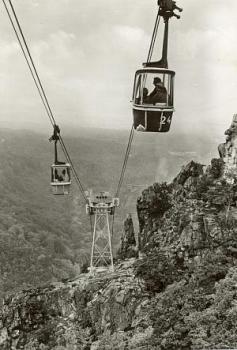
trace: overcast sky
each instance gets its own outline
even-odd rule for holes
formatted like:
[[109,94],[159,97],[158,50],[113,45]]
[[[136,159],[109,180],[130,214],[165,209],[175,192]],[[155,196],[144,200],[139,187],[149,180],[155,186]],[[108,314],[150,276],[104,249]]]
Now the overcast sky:
[[[146,59],[157,10],[157,0],[12,0],[14,6],[56,119],[59,125],[86,126],[113,128],[130,128],[132,121],[132,115],[130,103],[134,74]],[[180,20],[172,19],[170,24],[169,67],[176,71],[175,102],[176,111],[173,120],[172,129],[184,129],[188,130],[213,128],[223,134],[224,129],[229,125],[233,114],[237,112],[237,24],[236,20],[237,8],[237,0],[181,0],[176,2],[184,9]],[[2,2],[0,9],[0,122],[24,127],[30,124],[39,123],[48,127],[48,119],[15,37]],[[160,58],[157,51],[156,59]]]

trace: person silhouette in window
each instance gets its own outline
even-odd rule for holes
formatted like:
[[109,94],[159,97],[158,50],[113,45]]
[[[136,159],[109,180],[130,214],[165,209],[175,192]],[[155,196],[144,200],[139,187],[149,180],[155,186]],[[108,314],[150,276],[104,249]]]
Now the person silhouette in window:
[[154,86],[155,86],[153,90],[148,96],[146,100],[148,101],[146,103],[152,104],[161,103],[167,103],[167,91],[163,83],[159,77],[155,77],[153,81]]
[[54,174],[54,180],[57,182],[61,182],[66,181],[64,179],[63,172],[62,170],[62,174],[59,174],[58,170],[56,168],[55,170],[55,174],[54,172],[55,176]]

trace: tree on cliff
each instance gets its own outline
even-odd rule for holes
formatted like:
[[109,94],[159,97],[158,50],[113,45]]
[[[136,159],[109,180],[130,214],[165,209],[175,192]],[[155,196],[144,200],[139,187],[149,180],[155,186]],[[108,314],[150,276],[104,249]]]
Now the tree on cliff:
[[[163,253],[158,250],[154,250],[142,259],[143,260],[138,260],[135,266],[135,273],[137,277],[141,278],[145,281],[146,289],[152,293],[158,293],[164,290],[168,285],[181,278],[182,275],[180,267],[175,261],[170,259]],[[179,274],[181,275],[178,277]]]

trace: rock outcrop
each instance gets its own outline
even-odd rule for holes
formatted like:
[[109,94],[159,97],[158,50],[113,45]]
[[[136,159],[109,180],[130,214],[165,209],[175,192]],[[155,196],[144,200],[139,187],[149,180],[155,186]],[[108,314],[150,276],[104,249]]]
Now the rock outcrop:
[[122,259],[122,260],[131,258],[139,256],[138,255],[138,251],[136,245],[135,235],[132,217],[129,213],[124,223],[124,232],[121,238],[121,244],[117,254],[118,258]]
[[219,145],[218,148],[220,157],[222,158],[225,164],[225,169],[228,170],[235,169],[237,165],[237,114],[234,114],[232,122],[230,126],[225,132],[226,138],[226,142]]
[[153,246],[164,252],[171,257],[177,257],[187,262],[192,262],[193,259],[200,260],[200,257],[209,252],[210,248],[225,247],[233,245],[237,248],[235,234],[235,230],[231,230],[223,229],[223,222],[228,219],[230,221],[237,215],[236,202],[236,190],[234,184],[229,184],[222,178],[223,170],[223,160],[213,159],[210,166],[203,173],[203,166],[192,161],[182,168],[180,172],[171,184],[155,184],[142,192],[142,196],[138,199],[137,208],[140,225],[139,240],[141,251],[150,251]]
[[26,290],[14,296],[10,296],[5,299],[1,315],[0,330],[0,346],[1,350],[18,349],[30,350],[35,349],[47,349],[51,350],[73,349],[77,350],[84,349],[102,349],[106,342],[109,349],[113,349],[113,345],[109,346],[110,342],[109,338],[111,334],[119,335],[120,342],[123,343],[124,333],[130,334],[128,343],[136,349],[136,333],[139,339],[145,338],[151,334],[151,327],[146,320],[147,316],[143,311],[149,300],[148,296],[141,281],[135,278],[130,265],[134,262],[131,260],[116,267],[116,272],[99,275],[94,278],[83,273],[78,279],[32,290]]
[[[107,349],[130,350],[168,350],[183,349],[188,350],[230,348],[237,348],[237,313],[236,309],[237,301],[237,179],[235,175],[236,162],[235,157],[237,142],[237,118],[235,117],[221,158],[212,160],[204,172],[203,165],[192,161],[185,165],[171,183],[157,183],[144,190],[137,202],[137,210],[139,222],[138,245],[141,259],[136,259],[137,253],[134,230],[130,214],[125,221],[119,257],[127,260],[117,263],[114,273],[110,272],[95,275],[81,274],[77,279],[31,290],[27,290],[5,298],[0,320],[0,349],[53,350],[103,350]],[[231,148],[227,143],[231,141]]]

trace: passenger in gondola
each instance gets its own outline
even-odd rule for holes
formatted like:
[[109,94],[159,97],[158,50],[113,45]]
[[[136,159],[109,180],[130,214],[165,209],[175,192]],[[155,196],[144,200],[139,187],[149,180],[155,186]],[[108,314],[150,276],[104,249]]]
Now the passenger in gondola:
[[64,179],[62,175],[59,175],[59,182],[64,182]]
[[145,104],[146,103],[152,104],[161,103],[166,103],[167,101],[167,91],[163,83],[159,77],[155,77],[153,81],[153,83],[155,86],[155,87],[151,93],[147,96]]
[[66,181],[66,171],[64,168],[62,171],[62,175],[63,181]]
[[61,182],[65,181],[63,175],[63,174],[59,175],[58,176],[58,181]]
[[58,171],[56,168],[54,171],[54,181],[59,181],[59,180],[58,177],[59,179]]
[[59,174],[57,169],[55,169],[54,175],[54,179],[56,182],[60,182],[64,181],[63,175],[61,174],[62,175]]

